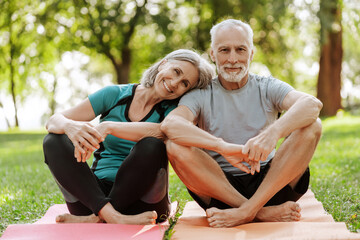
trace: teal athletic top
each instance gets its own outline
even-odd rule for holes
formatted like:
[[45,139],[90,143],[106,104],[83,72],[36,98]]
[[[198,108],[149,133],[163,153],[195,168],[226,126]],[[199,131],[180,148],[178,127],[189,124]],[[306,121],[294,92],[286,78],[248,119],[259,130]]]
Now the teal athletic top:
[[[88,96],[96,117],[101,114],[100,122],[106,121],[127,122],[131,122],[128,116],[128,112],[137,86],[139,84],[125,84],[121,85],[115,85],[106,87]],[[91,168],[99,179],[102,179],[113,182],[115,181],[115,177],[120,166],[124,160],[129,154],[132,148],[137,143],[119,138],[112,135],[108,135],[103,143],[100,144],[100,148],[94,152],[94,160]],[[140,122],[147,122],[160,123],[168,113],[177,107],[178,99],[173,100],[165,100],[155,105],[153,108]]]

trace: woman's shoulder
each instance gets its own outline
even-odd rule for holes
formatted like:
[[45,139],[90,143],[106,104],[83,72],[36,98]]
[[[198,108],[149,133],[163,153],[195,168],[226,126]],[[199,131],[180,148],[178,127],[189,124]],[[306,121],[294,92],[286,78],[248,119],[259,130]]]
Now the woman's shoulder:
[[103,94],[108,97],[114,97],[119,98],[126,97],[132,95],[134,84],[120,84],[116,85],[110,85],[105,87],[100,90],[102,93]]
[[162,101],[160,105],[161,105],[161,107],[166,109],[168,108],[172,108],[177,106],[179,102],[179,98],[171,100],[166,100]]

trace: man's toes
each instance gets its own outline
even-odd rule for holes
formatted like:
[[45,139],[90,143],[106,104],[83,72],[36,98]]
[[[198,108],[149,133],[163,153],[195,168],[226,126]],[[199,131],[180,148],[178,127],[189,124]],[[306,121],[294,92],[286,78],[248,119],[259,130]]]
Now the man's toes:
[[207,219],[208,223],[212,223],[215,222],[216,219],[213,217],[207,217]]
[[210,208],[206,210],[206,216],[209,218],[213,216],[216,210],[216,208]]
[[214,221],[210,223],[209,222],[209,226],[214,228],[218,228],[219,226],[218,222]]
[[294,202],[292,202],[291,208],[293,211],[300,212],[301,210],[301,208],[299,204]]
[[301,216],[302,215],[298,212],[293,212],[292,215],[292,219],[296,220],[296,221],[300,220]]

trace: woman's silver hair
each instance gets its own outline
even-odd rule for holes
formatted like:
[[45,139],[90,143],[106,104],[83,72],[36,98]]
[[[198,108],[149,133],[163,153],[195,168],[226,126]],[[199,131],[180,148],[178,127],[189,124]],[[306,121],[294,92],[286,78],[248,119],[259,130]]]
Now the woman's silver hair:
[[211,30],[210,29],[211,41],[211,47],[213,48],[214,41],[218,30],[222,28],[231,26],[240,27],[244,29],[247,32],[248,38],[250,45],[250,49],[253,49],[253,31],[249,24],[245,23],[240,20],[232,19],[227,19],[213,26]]
[[210,83],[212,79],[215,75],[215,71],[212,65],[208,61],[203,58],[197,53],[195,51],[184,49],[180,49],[172,52],[167,55],[161,60],[157,62],[150,67],[144,72],[140,82],[144,86],[148,88],[153,86],[155,80],[158,73],[158,69],[163,60],[171,61],[173,60],[182,61],[186,61],[191,63],[198,69],[199,73],[199,77],[198,81],[196,85],[192,87],[192,89],[197,88],[204,88]]

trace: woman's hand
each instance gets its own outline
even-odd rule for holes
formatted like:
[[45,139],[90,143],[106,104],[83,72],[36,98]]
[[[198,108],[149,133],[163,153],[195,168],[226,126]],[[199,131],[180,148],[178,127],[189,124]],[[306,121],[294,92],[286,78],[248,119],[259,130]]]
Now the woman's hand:
[[99,148],[99,143],[103,141],[104,139],[101,134],[97,130],[97,129],[87,122],[69,121],[66,125],[64,129],[65,133],[72,142],[75,148],[74,155],[78,162],[84,162],[90,157],[92,152]]

